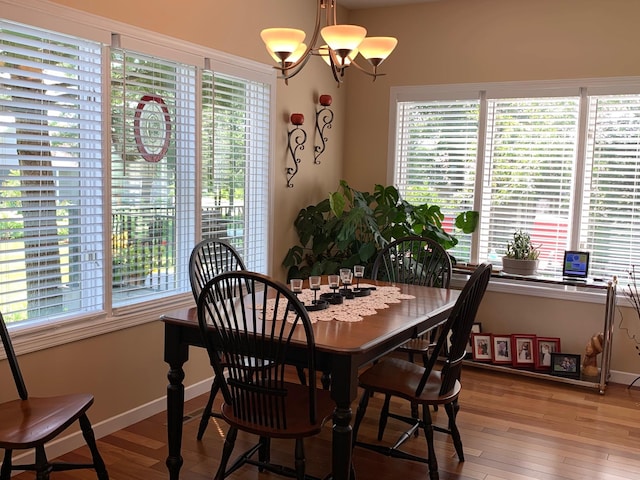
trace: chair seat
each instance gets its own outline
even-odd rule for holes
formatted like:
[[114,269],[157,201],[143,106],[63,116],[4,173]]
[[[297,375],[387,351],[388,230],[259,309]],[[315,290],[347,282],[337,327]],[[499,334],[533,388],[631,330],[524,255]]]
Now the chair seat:
[[414,395],[425,371],[424,367],[402,359],[394,358],[388,358],[376,364],[360,375],[359,380],[360,384],[364,389],[400,397],[412,402],[423,404],[436,405],[449,403],[458,396],[461,388],[460,381],[456,381],[454,387],[444,395],[440,395],[441,375],[440,370],[433,370],[430,374],[424,390],[420,396]]
[[47,442],[52,439],[74,422],[92,405],[94,398],[91,394],[71,394],[61,396],[44,398],[30,397],[26,400],[15,400],[0,404],[0,448],[9,450],[33,448]]
[[396,348],[396,351],[404,353],[423,354],[428,353],[435,347],[435,343],[432,342],[427,334],[409,340],[403,344]]
[[258,435],[284,439],[306,437],[318,434],[327,420],[331,417],[335,408],[335,402],[331,399],[329,391],[317,389],[317,422],[312,424],[309,420],[309,387],[303,385],[286,382],[285,385],[288,393],[285,399],[285,408],[290,423],[284,428],[272,428],[268,426],[242,420],[233,414],[232,406],[225,403],[222,406],[222,416],[230,425],[244,431]]

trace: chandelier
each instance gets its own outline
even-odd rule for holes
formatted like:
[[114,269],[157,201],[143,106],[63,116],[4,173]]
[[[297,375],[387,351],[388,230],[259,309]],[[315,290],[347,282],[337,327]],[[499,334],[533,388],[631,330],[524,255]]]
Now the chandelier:
[[[367,30],[359,25],[337,24],[337,0],[318,0],[314,32],[308,44],[304,43],[306,33],[302,30],[290,28],[269,28],[262,30],[260,35],[269,53],[278,64],[275,68],[279,70],[285,82],[300,72],[312,56],[321,56],[330,67],[335,80],[340,84],[347,68],[353,66],[362,72],[375,78],[383,74],[377,71],[379,65],[387,58],[397,45],[397,39],[393,37],[366,37]],[[368,68],[363,67],[355,61],[358,54],[369,62]],[[321,19],[324,11],[325,20],[324,25],[321,29]],[[325,44],[318,46],[317,44],[320,37],[324,40]]]

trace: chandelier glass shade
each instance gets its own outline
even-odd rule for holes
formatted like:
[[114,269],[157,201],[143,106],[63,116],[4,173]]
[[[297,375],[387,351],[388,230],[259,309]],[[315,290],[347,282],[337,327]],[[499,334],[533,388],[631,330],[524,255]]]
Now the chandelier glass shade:
[[[377,71],[378,66],[390,55],[397,45],[397,39],[393,37],[366,37],[367,31],[363,26],[336,23],[336,0],[317,0],[318,4],[314,31],[308,44],[304,42],[307,34],[302,30],[291,28],[269,28],[262,30],[260,35],[269,53],[277,63],[276,67],[285,81],[299,73],[312,56],[321,56],[331,68],[335,80],[341,84],[346,67],[353,66],[374,78],[383,74]],[[359,65],[356,58],[358,54],[368,62],[368,68]],[[316,46],[321,36],[326,45]],[[320,27],[323,11],[325,18],[324,26]]]

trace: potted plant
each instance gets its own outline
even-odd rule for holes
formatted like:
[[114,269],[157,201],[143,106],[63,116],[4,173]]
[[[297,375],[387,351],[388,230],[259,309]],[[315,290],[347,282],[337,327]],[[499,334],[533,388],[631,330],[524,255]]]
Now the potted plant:
[[[420,235],[434,239],[447,249],[456,245],[459,240],[442,228],[443,215],[437,205],[414,205],[404,200],[394,186],[375,185],[373,193],[354,190],[344,180],[340,182],[340,189],[318,203],[301,209],[294,223],[300,243],[290,248],[283,262],[288,271],[287,278],[306,278],[311,275],[335,274],[342,267],[351,268],[355,265],[365,265],[365,276],[369,273],[378,251],[392,239],[410,235]],[[466,211],[457,215],[454,223],[458,232],[472,233],[478,224],[478,212]]]
[[503,272],[508,273],[522,275],[535,275],[537,270],[539,253],[539,247],[533,245],[529,233],[525,232],[521,229],[514,232],[512,240],[508,241],[506,253],[502,258]]

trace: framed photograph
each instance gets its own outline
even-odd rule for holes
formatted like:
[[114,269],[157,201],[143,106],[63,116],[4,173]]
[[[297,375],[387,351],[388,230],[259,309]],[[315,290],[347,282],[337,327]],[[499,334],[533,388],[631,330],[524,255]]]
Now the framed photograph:
[[551,367],[550,374],[575,379],[580,379],[581,357],[579,354],[569,354],[558,352],[554,353],[551,353]]
[[512,365],[516,367],[525,367],[534,368],[535,364],[534,353],[536,335],[522,334],[514,334],[511,336],[512,356]]
[[480,322],[475,322],[472,326],[471,332],[466,350],[466,358],[472,358],[473,354],[472,334],[477,333],[481,333],[482,331],[482,326]]
[[511,335],[492,335],[492,363],[499,364],[513,364],[511,342]]
[[554,337],[537,337],[535,344],[535,368],[538,370],[551,370],[551,354],[561,352],[560,342],[560,338]]
[[491,341],[491,334],[476,333],[472,333],[472,348],[473,360],[478,361],[484,361],[489,362],[492,360]]

